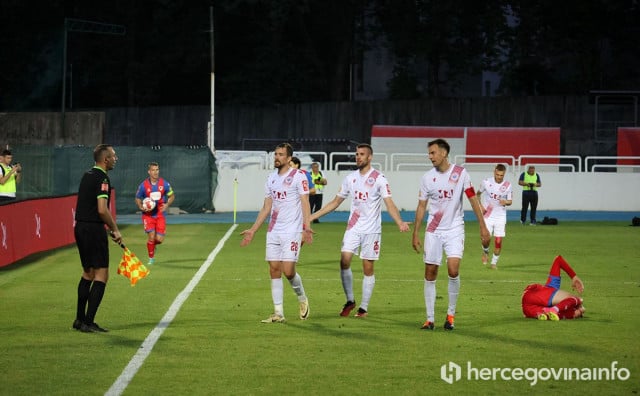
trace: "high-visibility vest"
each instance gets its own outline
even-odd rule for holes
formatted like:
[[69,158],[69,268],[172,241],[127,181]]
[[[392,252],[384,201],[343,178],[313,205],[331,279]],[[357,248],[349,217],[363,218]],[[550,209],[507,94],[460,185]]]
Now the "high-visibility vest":
[[[3,185],[0,185],[0,195],[4,196],[8,196],[15,197],[16,191],[16,176],[14,172],[9,178]],[[4,170],[3,174],[5,175],[13,169],[9,166],[5,166],[4,164],[0,164]]]
[[[536,185],[538,181],[538,176],[536,172],[532,175],[526,172],[524,174],[524,185],[523,187],[524,191],[537,191],[537,187]],[[534,187],[529,187],[529,183],[534,185]]]
[[320,180],[324,177],[320,171],[317,175],[312,172],[310,172],[311,177],[314,184],[315,184],[316,194],[321,193],[325,185],[319,184],[316,182]]

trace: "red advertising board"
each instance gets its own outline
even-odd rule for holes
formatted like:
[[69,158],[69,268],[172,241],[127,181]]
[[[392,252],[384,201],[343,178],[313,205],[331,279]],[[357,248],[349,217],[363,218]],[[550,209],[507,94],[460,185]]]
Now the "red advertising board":
[[[75,240],[73,229],[77,195],[69,196],[26,200],[0,205],[0,267],[6,266],[32,254],[49,250],[72,244]],[[111,210],[115,217],[115,197],[113,195]]]
[[[554,127],[518,127],[508,128],[486,127],[469,127],[467,133],[467,143],[466,154],[471,155],[508,155],[517,158],[522,155],[541,155],[556,156],[560,155],[560,128]],[[560,162],[558,158],[529,158],[524,162],[545,163],[551,164]],[[472,158],[466,162],[494,162],[495,159]]]
[[[640,128],[636,127],[619,127],[617,135],[617,156],[640,156]],[[640,165],[640,159],[617,159],[617,165]]]

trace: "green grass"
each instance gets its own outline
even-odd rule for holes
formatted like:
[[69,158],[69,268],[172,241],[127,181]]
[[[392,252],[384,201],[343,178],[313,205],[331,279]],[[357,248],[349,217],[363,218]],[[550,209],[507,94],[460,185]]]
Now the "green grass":
[[[540,393],[569,394],[637,394],[640,390],[639,328],[640,229],[613,222],[565,222],[558,226],[525,227],[509,223],[498,272],[481,266],[477,223],[468,221],[455,331],[446,333],[441,328],[446,311],[446,272],[442,271],[437,284],[436,331],[430,332],[418,330],[425,317],[422,258],[411,249],[410,234],[401,234],[393,224],[384,224],[381,261],[376,265],[376,284],[367,319],[342,318],[337,315],[344,301],[338,268],[339,250],[344,223],[318,223],[314,244],[303,248],[298,268],[311,303],[310,320],[298,321],[296,297],[285,280],[285,313],[289,323],[270,325],[259,323],[272,312],[267,266],[264,260],[264,229],[249,247],[239,248],[241,223],[168,327],[126,389],[124,395],[153,394],[287,394],[332,395],[387,394],[391,395]],[[108,334],[83,334],[70,329],[75,313],[76,289],[81,270],[75,246],[33,256],[0,272],[0,394],[98,395],[106,393],[229,228],[228,224],[169,225],[167,241],[161,246],[150,276],[133,287],[115,271],[120,249],[112,245],[112,274],[96,321],[111,330]],[[560,253],[571,263],[585,283],[586,318],[572,321],[544,322],[523,318],[520,307],[521,293],[526,284],[545,281],[552,259]],[[440,378],[440,367],[450,361],[479,368],[608,368],[614,360],[632,373],[627,381],[540,381],[533,387],[528,380],[468,381],[466,377],[450,386]],[[145,239],[140,226],[123,226],[126,242],[139,256],[146,257]],[[359,259],[353,262],[355,297],[360,300],[362,271]],[[562,287],[570,287],[566,276]]]

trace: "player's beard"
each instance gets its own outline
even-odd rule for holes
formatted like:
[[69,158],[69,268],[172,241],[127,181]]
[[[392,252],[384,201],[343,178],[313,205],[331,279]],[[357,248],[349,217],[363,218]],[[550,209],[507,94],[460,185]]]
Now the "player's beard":
[[281,169],[284,168],[285,164],[280,162],[279,160],[275,160],[274,163],[274,167],[279,170],[283,170]]
[[367,161],[363,161],[359,164],[356,164],[357,169],[360,170],[364,169],[365,168],[369,165],[369,162]]

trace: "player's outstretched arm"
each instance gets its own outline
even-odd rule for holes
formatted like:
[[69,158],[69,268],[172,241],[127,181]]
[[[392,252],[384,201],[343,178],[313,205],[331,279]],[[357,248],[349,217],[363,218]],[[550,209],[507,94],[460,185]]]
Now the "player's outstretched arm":
[[271,210],[272,206],[272,200],[270,197],[266,197],[264,201],[263,206],[258,214],[256,219],[254,223],[251,228],[245,230],[240,233],[243,237],[241,242],[241,246],[247,246],[252,240],[255,234],[260,227],[264,222],[268,216]]
[[310,216],[310,221],[313,221],[335,210],[344,200],[345,199],[341,197],[337,195],[336,195],[333,200],[328,203]]

